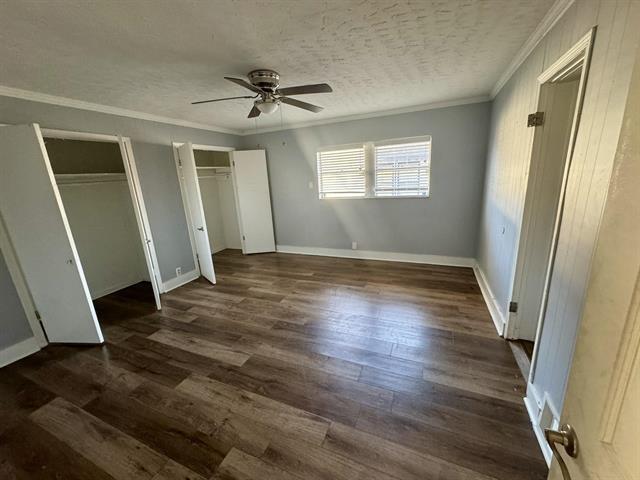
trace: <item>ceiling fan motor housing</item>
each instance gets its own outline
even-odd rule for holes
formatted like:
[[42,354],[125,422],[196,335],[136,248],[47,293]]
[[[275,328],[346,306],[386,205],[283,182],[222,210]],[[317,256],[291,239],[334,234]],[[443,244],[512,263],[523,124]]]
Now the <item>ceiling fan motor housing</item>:
[[251,71],[248,75],[248,78],[252,85],[265,90],[273,92],[279,87],[279,81],[280,77],[278,73],[272,70],[264,69]]

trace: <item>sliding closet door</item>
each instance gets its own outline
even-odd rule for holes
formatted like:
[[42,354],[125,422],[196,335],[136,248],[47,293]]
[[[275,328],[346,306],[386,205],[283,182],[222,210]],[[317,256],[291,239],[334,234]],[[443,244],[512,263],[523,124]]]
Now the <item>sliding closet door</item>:
[[237,151],[231,152],[232,168],[240,228],[242,237],[243,253],[247,254],[269,252],[275,251],[275,244],[267,169],[265,150],[251,150],[249,151]]
[[184,185],[195,243],[201,274],[212,283],[216,283],[208,232],[204,212],[198,180],[194,154],[191,142],[187,143],[178,148]]
[[26,281],[29,287],[49,341],[67,343],[103,343],[103,338],[80,262],[50,164],[39,127],[34,125],[0,127],[0,210]]
[[121,153],[127,176],[128,183],[140,236],[143,243],[143,249],[148,270],[153,290],[157,309],[161,309],[160,290],[161,280],[155,247],[151,231],[144,199],[142,193],[136,165],[130,140],[120,137],[119,142]]

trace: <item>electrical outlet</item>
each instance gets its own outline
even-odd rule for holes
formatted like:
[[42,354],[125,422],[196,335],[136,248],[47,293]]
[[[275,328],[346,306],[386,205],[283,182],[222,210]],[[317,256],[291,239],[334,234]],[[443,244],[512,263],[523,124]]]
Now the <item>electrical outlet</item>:
[[181,274],[181,267],[177,267],[176,270],[176,276],[180,276]]
[[358,245],[356,241],[352,241],[352,247],[351,245],[352,250],[356,250],[358,247]]

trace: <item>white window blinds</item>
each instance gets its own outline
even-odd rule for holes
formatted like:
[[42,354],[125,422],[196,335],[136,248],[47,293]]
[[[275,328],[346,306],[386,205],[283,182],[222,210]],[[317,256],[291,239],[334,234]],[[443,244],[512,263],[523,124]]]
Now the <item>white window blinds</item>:
[[425,141],[406,143],[386,143],[382,145],[374,145],[375,184],[374,193],[376,197],[429,196],[430,157],[431,143],[430,139]]
[[354,147],[322,151],[317,152],[319,198],[339,198],[364,197],[366,193],[365,152],[364,145]]
[[321,148],[317,153],[318,190],[320,199],[343,198],[373,198],[422,197],[429,197],[431,154],[432,141],[431,135],[381,141]]

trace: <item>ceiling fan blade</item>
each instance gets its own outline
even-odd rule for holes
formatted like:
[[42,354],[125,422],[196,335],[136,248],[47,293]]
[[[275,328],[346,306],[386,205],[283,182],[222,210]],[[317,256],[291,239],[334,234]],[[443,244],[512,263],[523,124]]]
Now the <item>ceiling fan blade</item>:
[[258,117],[261,113],[261,111],[254,105],[249,114],[247,118],[253,118]]
[[253,96],[239,96],[237,97],[231,97],[216,99],[201,101],[192,102],[191,104],[193,105],[207,103],[216,102],[235,99],[245,99],[256,98]]
[[278,99],[284,103],[304,109],[312,112],[317,113],[323,110],[323,107],[318,106],[305,102],[296,99],[285,97]]
[[261,89],[249,83],[243,79],[236,78],[230,77],[224,77],[225,79],[244,87],[256,93],[263,93]]
[[330,93],[334,90],[326,83],[321,84],[316,84],[304,85],[300,86],[288,87],[277,90],[277,93],[284,96],[320,93]]

